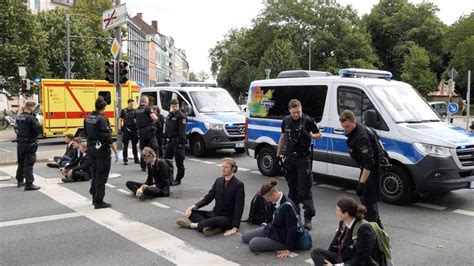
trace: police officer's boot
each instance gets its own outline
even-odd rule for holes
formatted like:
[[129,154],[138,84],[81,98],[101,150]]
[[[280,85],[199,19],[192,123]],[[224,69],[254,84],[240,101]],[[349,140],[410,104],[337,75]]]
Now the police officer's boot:
[[37,186],[33,184],[26,184],[24,190],[27,191],[39,190],[40,188],[40,186]]
[[18,189],[19,188],[25,186],[25,183],[22,181],[18,181],[17,184]]
[[175,180],[173,181],[172,181],[170,185],[172,186],[176,186],[181,184],[181,180]]
[[304,227],[308,230],[310,231],[312,228],[311,222],[312,218],[310,217],[305,217],[304,220]]
[[94,208],[97,209],[108,208],[112,207],[112,204],[104,202],[103,200],[102,202],[94,204]]

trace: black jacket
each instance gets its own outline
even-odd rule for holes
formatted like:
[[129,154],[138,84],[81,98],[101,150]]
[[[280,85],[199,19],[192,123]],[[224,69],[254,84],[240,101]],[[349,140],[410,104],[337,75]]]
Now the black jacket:
[[244,184],[234,176],[229,182],[226,188],[224,188],[224,177],[220,177],[216,179],[211,189],[208,193],[202,200],[195,204],[198,209],[202,207],[207,205],[215,199],[215,206],[212,211],[218,216],[224,216],[228,217],[231,221],[231,226],[239,229],[244,208],[245,200],[245,193]]
[[364,125],[360,123],[357,123],[356,128],[352,132],[348,134],[347,143],[349,150],[351,158],[355,160],[358,165],[362,168],[372,171],[375,169],[376,163],[375,157],[374,150],[368,131],[369,129]]
[[74,154],[73,152],[70,162],[66,164],[65,168],[67,169],[71,169],[79,164],[80,161],[84,154],[79,151],[76,149],[74,149]]
[[66,150],[64,154],[64,156],[67,156],[72,159],[77,151],[74,147],[72,143],[71,143],[67,145]]
[[170,190],[170,183],[169,181],[172,176],[170,176],[170,170],[168,164],[164,161],[166,160],[156,159],[154,163],[152,164],[148,164],[148,176],[146,181],[145,184],[150,186],[152,185],[156,185],[156,187],[160,188],[163,192],[169,196]]
[[94,169],[93,166],[91,158],[87,154],[82,155],[78,161],[78,164],[75,166],[70,168],[73,172],[78,171],[83,171],[87,173],[91,178]]
[[281,209],[275,210],[275,211],[272,223],[266,225],[264,229],[264,233],[271,239],[280,243],[285,244],[288,250],[293,250],[295,246],[296,237],[297,231],[297,219],[292,208],[288,205],[281,206],[285,202],[290,202],[294,206],[296,205],[284,194],[280,202]]
[[[352,234],[356,223],[360,221],[360,219],[356,219],[348,233],[348,235],[343,245],[341,252],[342,259],[344,263],[350,264],[351,266],[364,265],[373,265],[370,260],[370,256],[371,257],[378,261],[379,256],[379,252],[377,246],[377,239],[375,234],[370,225],[368,224],[361,225],[358,231],[356,243],[354,245],[354,241],[352,238]],[[338,248],[342,240],[345,227],[342,221],[339,224],[339,228],[336,233],[336,234],[329,247],[329,250],[338,253]]]

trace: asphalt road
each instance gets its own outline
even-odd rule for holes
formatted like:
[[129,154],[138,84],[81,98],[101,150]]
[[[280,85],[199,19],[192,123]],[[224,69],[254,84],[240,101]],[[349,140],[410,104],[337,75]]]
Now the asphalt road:
[[[243,219],[247,218],[251,198],[267,178],[258,173],[255,160],[240,154],[235,154],[230,151],[223,151],[204,159],[188,156],[185,164],[187,171],[182,186],[172,187],[172,196],[141,202],[129,195],[124,183],[128,180],[145,181],[145,175],[136,164],[125,165],[113,163],[112,172],[120,173],[123,177],[110,179],[106,192],[106,201],[113,203],[113,208],[108,210],[93,210],[88,193],[89,183],[85,182],[78,183],[56,184],[60,177],[56,169],[47,168],[44,164],[37,164],[34,170],[38,181],[43,187],[40,191],[25,192],[13,186],[14,180],[0,182],[0,265],[24,265],[28,264],[59,265],[71,264],[118,265],[132,264],[136,265],[207,264],[278,264],[309,265],[310,251],[295,251],[292,256],[283,261],[276,258],[273,253],[253,254],[240,239],[240,234],[255,227],[242,222],[239,234],[229,237],[219,235],[208,238],[194,231],[178,228],[175,222],[186,208],[197,202],[210,188],[215,178],[220,175],[220,159],[225,156],[236,157],[240,171],[235,175],[245,183],[246,195],[246,206]],[[397,265],[471,265],[474,252],[474,191],[463,190],[416,200],[416,204],[405,206],[396,206],[380,203],[382,221],[391,238],[394,260]],[[335,201],[342,196],[355,196],[352,191],[355,186],[353,182],[318,176],[312,190],[317,211],[312,230],[313,246],[326,248],[334,235],[338,223],[335,213]],[[13,174],[16,167],[1,167],[3,172]],[[287,186],[283,179],[279,179],[279,187],[287,193]],[[204,209],[213,208],[212,204]]]

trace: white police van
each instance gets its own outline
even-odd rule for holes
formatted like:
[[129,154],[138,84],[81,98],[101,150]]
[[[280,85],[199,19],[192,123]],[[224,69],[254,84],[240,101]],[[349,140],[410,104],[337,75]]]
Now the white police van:
[[323,135],[322,139],[313,142],[313,171],[321,174],[351,179],[358,179],[360,169],[349,156],[346,137],[338,119],[341,112],[346,109],[350,109],[356,114],[357,120],[376,129],[391,158],[392,167],[388,169],[380,184],[382,197],[385,202],[397,204],[408,203],[415,193],[434,193],[474,187],[474,134],[470,134],[462,128],[443,122],[439,116],[417,92],[407,83],[391,80],[392,73],[384,71],[359,69],[341,69],[338,76],[334,76],[327,72],[311,71],[284,71],[275,79],[254,81],[250,85],[247,108],[245,149],[246,154],[257,159],[258,168],[262,174],[269,176],[279,174],[275,155],[281,131],[282,118],[289,114],[287,105],[290,99],[296,98],[302,102],[303,112],[316,120]]
[[190,146],[195,156],[205,156],[208,151],[228,148],[232,148],[239,153],[244,153],[244,128],[245,116],[239,108],[227,90],[220,88],[214,83],[190,82],[173,83],[169,82],[155,84],[156,87],[140,88],[140,96],[148,96],[150,106],[156,105],[161,109],[161,113],[166,117],[169,112],[169,103],[171,99],[178,99],[180,103],[180,107],[188,117],[186,130]]

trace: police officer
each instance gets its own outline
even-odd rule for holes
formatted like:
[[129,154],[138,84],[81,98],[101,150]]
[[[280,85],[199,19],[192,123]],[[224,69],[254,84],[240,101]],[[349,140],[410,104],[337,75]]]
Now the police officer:
[[33,184],[34,180],[33,173],[33,166],[36,161],[36,153],[38,146],[37,137],[42,134],[42,127],[34,115],[33,111],[36,105],[33,101],[29,101],[25,103],[24,110],[16,119],[17,127],[18,131],[16,140],[18,144],[17,147],[17,155],[18,165],[16,175],[17,182],[17,187],[25,186],[24,190],[27,191],[40,189],[40,187]]
[[163,115],[161,114],[161,110],[158,106],[154,106],[153,105],[152,110],[156,115],[158,118],[155,122],[157,143],[158,143],[158,154],[156,154],[159,158],[163,158],[164,156],[163,148],[164,138],[164,129],[165,119]]
[[184,162],[185,156],[185,152],[184,147],[186,143],[186,116],[183,112],[179,110],[179,101],[176,99],[172,99],[170,102],[170,112],[167,117],[165,123],[165,136],[167,140],[167,143],[165,151],[165,159],[172,159],[174,156],[177,168],[177,174],[175,179],[171,183],[172,186],[180,185],[185,173]]
[[90,114],[89,116],[84,119],[84,130],[87,141],[87,152],[90,157],[94,169],[92,177],[91,187],[89,192],[92,196],[95,209],[108,208],[112,206],[112,205],[103,201],[105,194],[105,186],[109,175],[111,164],[111,147],[113,143],[109,121],[104,115],[106,103],[103,97],[99,96],[95,103],[95,111]]
[[131,139],[134,159],[135,163],[140,163],[138,156],[137,148],[138,140],[138,134],[135,119],[136,113],[133,107],[134,101],[133,99],[129,99],[127,108],[122,109],[119,119],[118,125],[122,127],[119,128],[119,132],[121,131],[122,135],[123,151],[123,161],[124,165],[128,165],[128,145]]
[[282,153],[286,156],[285,163],[285,175],[289,188],[289,197],[299,209],[299,204],[303,204],[304,214],[304,227],[311,231],[311,221],[316,212],[313,201],[311,189],[313,184],[312,175],[312,164],[311,147],[313,139],[320,139],[322,136],[314,119],[302,113],[302,107],[300,101],[296,99],[291,99],[288,105],[290,115],[283,119],[281,128],[282,132],[279,142],[277,156],[280,157]]
[[[153,113],[149,105],[149,100],[147,96],[142,96],[140,100],[140,104],[136,111],[136,123],[138,130],[140,146],[141,152],[145,147],[149,147],[155,151],[155,154],[158,150],[158,146],[156,136],[156,129],[152,123],[157,120],[157,116]],[[144,160],[142,155],[140,158],[140,164],[142,171],[146,171],[146,163]]]
[[367,211],[364,216],[367,221],[376,222],[382,227],[378,211],[377,201],[379,200],[379,185],[380,176],[382,172],[378,160],[378,154],[375,154],[376,150],[374,140],[370,137],[371,133],[366,126],[356,121],[356,118],[353,112],[349,110],[345,110],[340,115],[339,121],[347,137],[347,145],[348,145],[351,158],[356,161],[360,167],[361,171],[359,178],[359,182],[356,189],[356,193],[360,198],[361,203],[366,207]]

